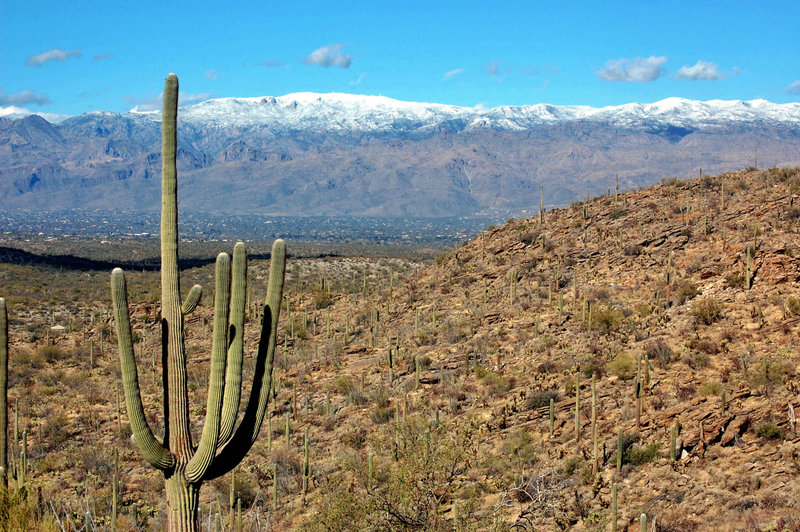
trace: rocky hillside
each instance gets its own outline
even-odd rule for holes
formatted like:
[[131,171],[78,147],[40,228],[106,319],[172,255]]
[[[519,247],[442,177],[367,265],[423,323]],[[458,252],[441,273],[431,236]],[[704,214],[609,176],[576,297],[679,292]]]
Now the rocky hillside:
[[[421,269],[402,261],[378,263],[354,259],[302,260],[292,265],[288,309],[283,318],[271,423],[237,472],[235,488],[243,500],[245,524],[263,530],[612,530],[612,487],[616,484],[619,530],[637,530],[642,512],[657,531],[800,530],[800,446],[795,417],[799,391],[800,251],[797,234],[800,211],[800,170],[743,171],[685,181],[668,180],[648,189],[604,196],[494,228]],[[137,524],[157,529],[163,524],[163,486],[156,471],[148,468],[129,439],[124,412],[118,425],[113,387],[119,373],[107,347],[111,324],[99,318],[88,334],[66,333],[47,349],[22,311],[12,331],[12,397],[19,401],[20,425],[28,428],[32,484],[57,507],[83,515],[87,503],[99,519],[110,514],[111,445],[121,447],[122,523],[132,528],[131,507],[137,503]],[[158,308],[146,297],[140,296],[133,320],[140,336],[140,370],[150,418],[158,424],[160,384],[150,377]],[[196,418],[200,422],[204,401],[211,308],[203,307],[189,321],[188,339]],[[203,488],[203,523],[217,512],[227,517],[228,477]],[[106,338],[105,354],[90,367],[86,359],[88,338]],[[308,429],[311,475],[304,494],[302,469],[304,433]],[[152,293],[152,279],[145,272],[131,280],[133,295]],[[262,293],[265,263],[251,264],[255,298]],[[277,511],[273,507],[273,486],[277,486]]]

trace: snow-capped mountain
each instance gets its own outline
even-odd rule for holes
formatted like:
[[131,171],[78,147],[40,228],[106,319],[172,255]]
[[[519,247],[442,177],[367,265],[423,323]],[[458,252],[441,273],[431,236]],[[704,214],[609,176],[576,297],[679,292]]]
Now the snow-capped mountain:
[[[179,108],[178,154],[181,203],[195,211],[287,215],[449,216],[491,212],[516,215],[537,210],[542,185],[547,205],[565,204],[613,188],[617,174],[624,189],[653,183],[664,177],[715,173],[754,165],[757,149],[759,166],[800,165],[800,105],[752,101],[696,101],[672,98],[653,103],[599,108],[542,104],[487,108],[405,102],[379,96],[300,93],[276,97],[215,99]],[[20,119],[0,118],[0,210],[81,208],[157,210],[160,191],[160,112],[118,114],[96,111],[53,123],[33,114]]]
[[[335,132],[408,132],[434,128],[442,124],[461,124],[460,130],[485,129],[520,131],[534,127],[572,121],[588,121],[623,127],[632,127],[643,124],[661,124],[692,128],[754,122],[800,124],[800,103],[776,104],[765,100],[737,101],[713,100],[704,102],[678,98],[669,98],[650,104],[637,103],[599,108],[584,106],[558,106],[546,104],[486,108],[400,101],[381,96],[369,96],[338,93],[323,94],[311,93],[295,93],[279,97],[233,98],[213,99],[181,108],[181,118],[185,123],[203,127],[221,128],[242,127],[268,127],[280,132],[308,130]],[[160,120],[160,112],[137,113],[154,120]]]

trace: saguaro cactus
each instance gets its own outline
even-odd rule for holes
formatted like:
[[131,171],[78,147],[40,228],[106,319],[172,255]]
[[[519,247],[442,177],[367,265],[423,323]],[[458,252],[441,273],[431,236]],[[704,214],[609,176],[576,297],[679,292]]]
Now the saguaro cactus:
[[8,368],[8,324],[6,303],[4,298],[0,298],[0,487],[5,488],[7,484],[7,473],[8,469],[7,458],[7,437],[8,419],[7,396]]
[[268,290],[265,303],[252,387],[246,410],[238,426],[236,424],[241,395],[244,314],[246,287],[246,257],[244,244],[239,241],[234,248],[233,261],[223,252],[216,259],[215,307],[206,418],[200,441],[195,445],[190,430],[187,377],[187,362],[184,341],[184,316],[194,310],[200,298],[201,286],[195,285],[181,305],[178,265],[176,131],[178,80],[173,73],[166,78],[163,103],[161,255],[162,306],[161,310],[165,432],[163,440],[154,435],[145,417],[140,393],[132,340],[124,272],[117,267],[111,274],[112,296],[119,346],[126,405],[134,438],[145,459],[164,474],[168,509],[168,528],[172,531],[196,531],[198,527],[197,511],[201,484],[231,471],[243,458],[257,438],[264,417],[271,388],[275,342],[285,270],[285,243],[279,239],[273,245]]

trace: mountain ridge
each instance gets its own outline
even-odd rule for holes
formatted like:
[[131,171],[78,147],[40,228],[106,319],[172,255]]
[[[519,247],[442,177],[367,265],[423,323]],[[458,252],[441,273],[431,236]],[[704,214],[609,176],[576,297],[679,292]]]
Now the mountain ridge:
[[[199,212],[230,212],[271,215],[322,215],[434,217],[477,214],[522,215],[538,211],[542,188],[546,206],[561,205],[603,193],[616,185],[617,175],[623,190],[646,186],[668,176],[688,177],[701,171],[717,173],[755,165],[756,149],[761,167],[800,165],[800,104],[773,104],[764,100],[702,102],[673,98],[654,103],[601,108],[539,105],[485,109],[408,102],[373,96],[301,93],[279,97],[216,99],[181,108],[179,113],[178,156],[183,204]],[[93,111],[55,124],[34,115],[19,119],[0,118],[0,206],[8,210],[62,210],[74,208],[120,208],[148,211],[157,210],[159,185],[151,179],[160,175],[160,115],[156,112],[119,114]]]
[[[358,125],[362,123],[355,119],[377,118],[379,123],[390,123],[394,119],[412,119],[420,122],[467,118],[471,127],[484,127],[517,129],[539,124],[589,119],[624,125],[633,125],[651,120],[673,123],[692,124],[696,126],[717,122],[765,120],[775,122],[797,123],[800,119],[800,103],[777,104],[764,99],[744,100],[695,100],[678,97],[670,97],[651,103],[633,102],[614,106],[558,105],[543,103],[520,105],[504,105],[488,108],[479,106],[471,107],[437,103],[405,101],[382,96],[335,93],[299,92],[278,96],[238,97],[212,98],[199,103],[182,107],[183,120],[189,123],[205,123],[232,111],[261,110],[261,113],[238,114],[239,125],[262,125],[273,124],[283,116],[298,115],[305,119],[326,111],[349,112],[355,114],[347,120]],[[63,121],[87,115],[114,116],[133,116],[160,122],[160,111],[139,111],[135,108],[125,114],[96,110],[65,118]],[[5,118],[16,119],[33,114],[21,108],[6,114]],[[332,116],[323,114],[317,118],[335,129],[343,123],[331,120]],[[364,130],[372,130],[367,122]]]

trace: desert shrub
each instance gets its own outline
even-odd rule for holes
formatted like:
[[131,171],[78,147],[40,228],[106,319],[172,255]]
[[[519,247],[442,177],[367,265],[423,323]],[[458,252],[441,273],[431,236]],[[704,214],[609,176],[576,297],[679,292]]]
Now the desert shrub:
[[313,300],[314,308],[318,310],[324,309],[331,305],[333,301],[333,297],[329,291],[325,289],[321,289],[317,288],[313,293]]
[[391,408],[387,406],[383,406],[375,405],[370,412],[370,418],[373,423],[377,425],[381,425],[389,422],[393,417],[393,412]]
[[785,301],[785,305],[786,313],[790,316],[795,316],[800,315],[800,298],[792,296],[788,296]]
[[714,341],[707,338],[693,338],[688,341],[687,347],[696,351],[710,355],[717,354],[720,350],[719,344]]
[[606,366],[608,373],[617,376],[621,379],[626,380],[633,378],[635,376],[637,367],[637,359],[631,353],[623,352],[616,355]]
[[349,376],[339,376],[334,379],[331,387],[333,391],[344,395],[348,395],[351,391],[357,387],[355,381]]
[[327,483],[322,487],[319,507],[312,517],[307,518],[301,529],[311,532],[359,532],[373,529],[370,520],[370,516],[375,510],[374,500],[366,499],[359,494],[345,490],[337,489],[333,483]]
[[674,359],[674,353],[670,346],[662,339],[660,338],[648,343],[645,350],[649,360],[662,367],[667,367]]
[[687,280],[680,283],[677,290],[676,295],[676,303],[679,305],[684,303],[687,301],[692,299],[698,295],[699,291],[694,283],[688,280]]
[[782,385],[787,378],[792,376],[793,372],[791,361],[769,357],[764,357],[753,367],[748,370],[747,375],[747,379],[750,385],[761,389],[767,393],[774,387]]
[[351,424],[344,432],[340,438],[340,441],[346,446],[358,450],[363,448],[367,440],[367,432],[365,428],[357,425]]
[[710,325],[716,322],[722,318],[722,307],[716,300],[711,297],[706,297],[693,302],[690,313],[699,323],[706,325]]
[[384,424],[391,420],[393,416],[393,412],[390,406],[390,398],[387,390],[384,386],[380,386],[369,396],[374,405],[370,412],[371,421],[376,424]]
[[772,167],[768,169],[769,178],[775,179],[781,182],[785,182],[790,178],[796,176],[798,173],[798,168],[786,168]]
[[418,357],[420,368],[421,370],[425,370],[430,368],[433,364],[433,360],[427,355],[422,355],[424,356]]
[[772,422],[764,422],[757,427],[756,432],[757,436],[769,439],[778,439],[782,440],[786,439],[786,432],[781,428]]
[[513,462],[518,469],[526,468],[535,462],[536,456],[534,442],[528,430],[519,428],[512,431],[503,442],[501,446],[501,450],[506,457]]
[[343,465],[365,488],[361,495],[362,501],[370,511],[367,520],[374,520],[370,530],[407,530],[411,528],[422,530],[437,530],[444,504],[452,500],[461,484],[461,479],[471,461],[477,458],[477,444],[472,423],[454,423],[443,422],[437,426],[431,425],[424,416],[412,415],[402,422],[396,423],[397,439],[402,445],[395,446],[395,438],[381,438],[375,442],[377,468],[372,479],[367,474],[366,460],[352,460]]
[[609,218],[613,220],[618,219],[624,216],[628,212],[624,209],[620,208],[616,209],[613,209],[613,210],[609,212]]
[[56,345],[43,345],[36,348],[35,352],[35,356],[43,360],[48,363],[53,362],[62,358],[64,354],[60,346]]
[[556,344],[555,338],[551,335],[546,334],[540,337],[538,341],[536,341],[532,348],[533,351],[537,353],[541,353],[545,352]]
[[623,251],[626,256],[636,256],[640,255],[642,250],[641,246],[637,243],[629,243],[624,246]]
[[725,285],[729,288],[744,288],[744,275],[740,272],[732,272],[725,276]]
[[538,231],[528,231],[521,235],[520,241],[526,245],[530,245],[535,242],[539,237]]
[[548,390],[539,390],[531,394],[527,397],[525,405],[527,409],[535,409],[549,406],[551,398],[554,402],[559,402],[561,397],[558,391],[554,389]]
[[369,403],[369,398],[365,392],[359,387],[355,387],[348,393],[347,397],[350,404],[357,405],[363,405]]
[[581,457],[573,456],[564,461],[562,470],[565,475],[570,476],[574,474],[581,466],[585,462]]
[[561,370],[559,365],[555,360],[550,359],[543,362],[537,366],[536,371],[539,373],[559,373]]
[[54,450],[59,448],[66,443],[70,436],[68,429],[67,431],[68,420],[66,415],[62,412],[51,412],[45,419],[43,424],[40,427],[41,434],[46,443],[46,447],[50,450]]
[[700,182],[701,186],[705,189],[710,189],[716,186],[716,179],[712,176],[706,175],[701,178]]
[[698,393],[702,396],[719,396],[722,390],[721,385],[718,381],[714,380],[709,380],[702,383],[698,389]]
[[607,334],[618,331],[620,326],[624,319],[621,311],[610,306],[604,307],[596,307],[592,309],[592,319],[590,325],[590,329],[599,331],[602,333]]
[[704,352],[700,351],[696,351],[690,350],[685,354],[683,358],[683,362],[687,364],[690,368],[695,369],[705,368],[709,366],[710,362],[710,358],[708,354]]
[[476,366],[476,375],[488,389],[489,393],[493,396],[507,392],[511,387],[511,381],[506,377],[487,370],[481,366]]
[[44,532],[55,532],[59,529],[50,512],[42,512],[38,506],[35,497],[30,497],[27,490],[4,490],[0,495],[0,522],[3,530],[11,531],[16,530],[36,530]]
[[682,386],[681,385],[677,386],[676,396],[679,400],[684,401],[691,399],[695,396],[696,392],[696,388],[692,383],[688,383]]
[[594,375],[598,377],[602,377],[605,368],[605,364],[598,360],[593,360],[581,365],[580,370],[584,377],[590,379]]
[[635,466],[653,462],[659,455],[659,448],[658,444],[654,443],[646,446],[632,446],[626,450],[623,456],[623,463],[628,463]]

